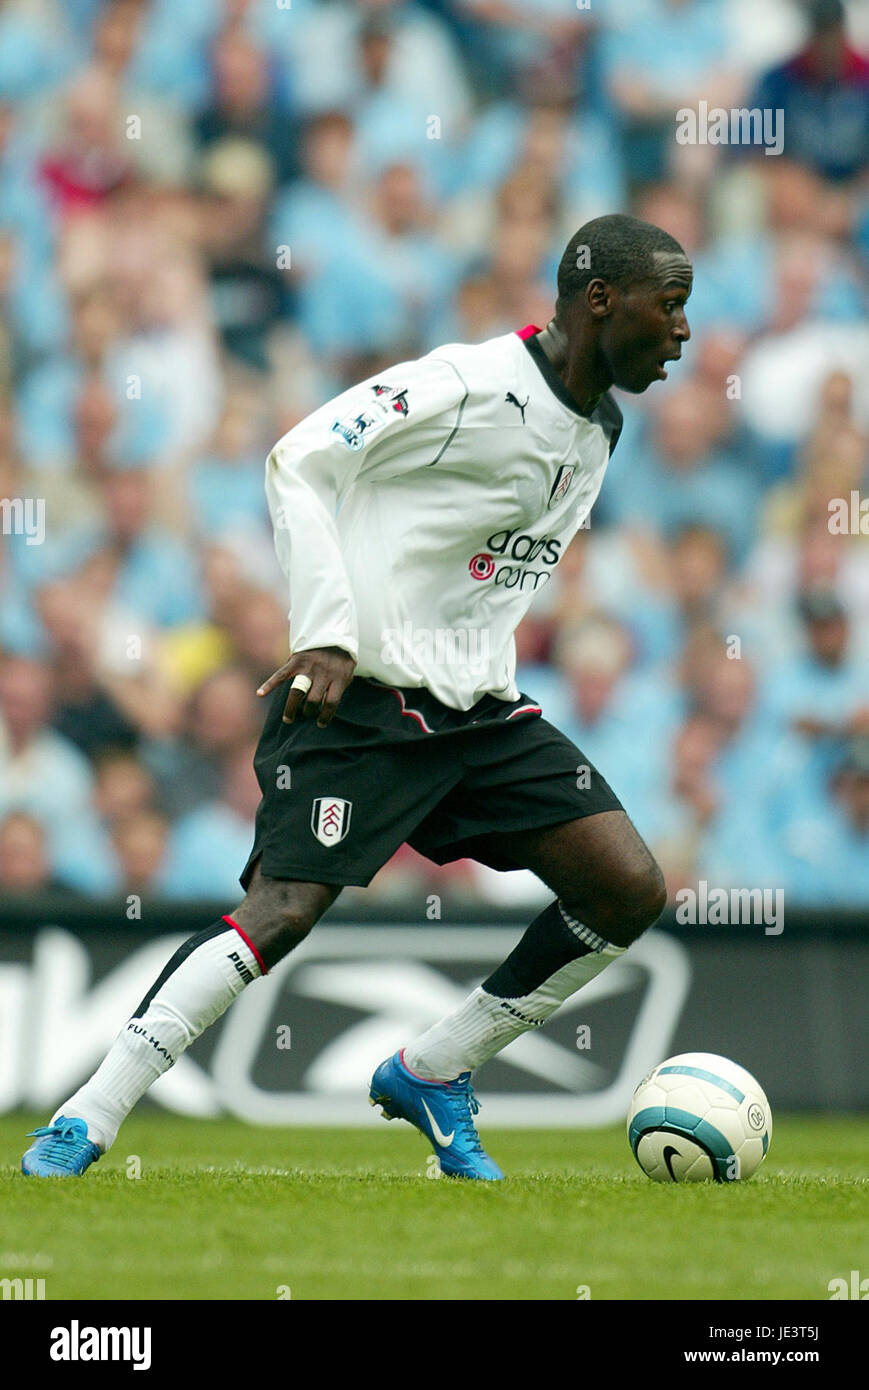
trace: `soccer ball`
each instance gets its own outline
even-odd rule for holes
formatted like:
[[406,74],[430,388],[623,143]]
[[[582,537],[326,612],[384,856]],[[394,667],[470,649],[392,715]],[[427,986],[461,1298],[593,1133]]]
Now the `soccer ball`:
[[746,1070],[726,1058],[708,1053],[685,1053],[666,1060],[644,1077],[634,1092],[627,1118],[628,1139],[637,1162],[650,1179],[661,1182],[732,1181],[749,1178],[757,1169],[768,1151],[773,1122],[768,1101],[757,1081]]

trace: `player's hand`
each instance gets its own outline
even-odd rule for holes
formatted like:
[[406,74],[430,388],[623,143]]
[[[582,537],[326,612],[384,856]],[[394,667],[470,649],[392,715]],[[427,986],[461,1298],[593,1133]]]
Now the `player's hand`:
[[290,689],[282,716],[283,722],[292,723],[300,710],[307,717],[317,717],[318,727],[325,727],[331,720],[345,691],[352,680],[356,662],[347,652],[337,646],[308,650],[293,655],[258,688],[257,695],[262,697],[267,695],[278,685],[300,675],[307,677],[312,682],[309,689]]

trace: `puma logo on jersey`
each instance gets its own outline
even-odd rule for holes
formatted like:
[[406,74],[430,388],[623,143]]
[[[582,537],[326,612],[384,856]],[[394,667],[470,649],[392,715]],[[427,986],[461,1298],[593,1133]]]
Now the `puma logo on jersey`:
[[525,403],[520,402],[514,393],[508,391],[505,397],[505,401],[515,406],[520,411],[523,425],[525,422],[525,410],[531,397],[527,395]]

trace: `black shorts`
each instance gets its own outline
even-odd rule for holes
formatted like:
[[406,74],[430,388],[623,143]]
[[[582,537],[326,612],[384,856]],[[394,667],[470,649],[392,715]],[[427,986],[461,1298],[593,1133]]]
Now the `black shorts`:
[[467,712],[450,710],[425,690],[391,688],[372,679],[353,678],[330,725],[319,729],[314,719],[298,716],[291,726],[281,720],[289,688],[284,684],[274,690],[254,762],[262,796],[256,818],[255,843],[240,881],[246,890],[257,858],[264,876],[328,884],[365,886],[404,841],[438,865],[468,856],[501,871],[524,867],[500,855],[491,837],[500,833],[536,829],[622,807],[609,785],[570,740],[543,719],[540,710],[526,695],[511,704],[487,695]]

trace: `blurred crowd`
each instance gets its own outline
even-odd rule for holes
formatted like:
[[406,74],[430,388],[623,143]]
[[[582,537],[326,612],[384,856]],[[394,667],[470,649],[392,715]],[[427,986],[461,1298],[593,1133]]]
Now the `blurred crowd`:
[[[598,504],[518,634],[520,685],[602,770],[663,865],[671,892],[695,884],[783,887],[790,905],[869,906],[869,503],[869,225],[869,8],[816,0],[286,0],[8,0],[0,5],[0,498],[44,506],[44,515],[3,504],[0,554],[0,890],[237,899],[259,794],[251,762],[264,711],[254,690],[287,656],[287,592],[274,555],[263,489],[263,461],[276,438],[353,381],[447,341],[479,341],[551,317],[558,257],[577,226],[602,212],[631,211],[676,235],[695,264],[691,343],[667,382],[641,398],[619,397],[626,424]],[[374,895],[443,891],[470,902],[533,893],[523,880],[464,863],[438,870],[405,848],[374,880]],[[704,101],[711,107],[767,106],[784,112],[784,151],[676,141],[676,112]]]

